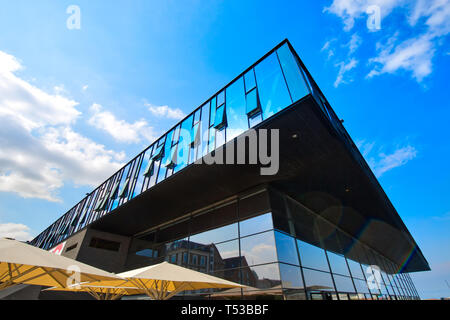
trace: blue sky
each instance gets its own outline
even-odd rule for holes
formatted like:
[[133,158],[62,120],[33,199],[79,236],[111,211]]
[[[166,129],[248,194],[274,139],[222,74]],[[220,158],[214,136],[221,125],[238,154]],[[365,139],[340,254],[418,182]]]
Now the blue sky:
[[[448,74],[450,70],[450,0],[404,0],[251,1],[80,1],[18,1],[3,1],[0,15],[0,108],[0,236],[7,235],[26,240],[36,235],[156,138],[283,39],[288,38],[321,88],[378,177],[380,182],[431,265],[433,272],[413,274],[413,278],[423,298],[450,296],[445,280],[450,281],[450,173],[447,165],[450,152],[448,125],[450,116]],[[67,19],[72,15],[65,12],[70,5],[78,5],[81,14],[80,29],[67,29]],[[366,9],[372,4],[380,8],[380,29],[368,28]]]

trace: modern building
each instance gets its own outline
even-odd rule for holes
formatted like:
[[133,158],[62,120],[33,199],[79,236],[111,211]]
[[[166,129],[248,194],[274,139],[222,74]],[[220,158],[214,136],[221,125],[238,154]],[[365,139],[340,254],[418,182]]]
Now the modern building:
[[[379,183],[319,88],[289,42],[285,40],[238,76],[88,195],[34,239],[31,244],[113,272],[120,272],[166,261],[249,285],[253,288],[252,298],[272,287],[280,288],[274,298],[297,299],[419,299],[418,293],[408,273],[430,270],[428,263]],[[214,292],[204,290],[187,294],[201,298]]]

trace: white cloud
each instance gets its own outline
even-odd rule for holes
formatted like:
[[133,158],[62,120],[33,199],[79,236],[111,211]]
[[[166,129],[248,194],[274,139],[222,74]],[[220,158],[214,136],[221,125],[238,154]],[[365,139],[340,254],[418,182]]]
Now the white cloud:
[[142,138],[146,139],[149,143],[154,141],[157,137],[153,128],[149,126],[146,120],[142,119],[132,123],[117,119],[115,115],[108,111],[103,111],[101,105],[97,104],[93,104],[90,109],[93,114],[89,120],[89,124],[108,133],[116,140],[120,142],[131,143],[136,143],[141,142]]
[[357,66],[358,62],[356,59],[352,58],[351,60],[346,63],[342,62],[336,64],[337,67],[339,67],[339,70],[337,78],[334,84],[334,87],[338,87],[341,83],[347,83],[348,81],[352,81],[351,79],[347,80],[344,80],[344,75],[351,70]]
[[58,197],[58,190],[64,185],[64,181],[72,181],[76,184],[95,186],[105,179],[121,166],[125,154],[112,151],[77,133],[70,126],[79,117],[80,113],[75,107],[78,103],[61,95],[62,85],[57,86],[54,94],[48,93],[34,86],[17,76],[15,72],[23,68],[15,57],[0,51],[0,191],[15,193],[24,198],[37,198],[52,201],[61,201]]
[[35,129],[47,125],[68,125],[74,122],[81,113],[74,108],[78,103],[62,96],[58,92],[54,95],[47,93],[16,76],[14,73],[23,67],[15,57],[0,51],[0,117],[10,116],[16,119],[21,123],[29,130]]
[[378,55],[370,60],[375,66],[366,77],[369,78],[386,73],[394,73],[399,70],[405,70],[412,73],[411,74],[419,83],[427,76],[431,74],[433,69],[432,60],[440,44],[438,39],[450,33],[450,0],[337,0],[333,0],[332,4],[323,10],[325,11],[334,14],[342,19],[344,24],[344,30],[348,31],[353,28],[356,20],[362,18],[367,18],[366,10],[370,5],[375,5],[380,7],[382,19],[389,15],[395,8],[401,8],[406,10],[406,17],[411,27],[417,27],[419,35],[404,40],[399,42],[394,47],[392,39],[396,40],[398,36],[398,32],[389,38],[391,39],[384,45],[377,44],[378,51]]
[[387,153],[380,151],[384,148],[379,148],[378,154],[371,156],[375,143],[368,143],[364,141],[364,140],[356,144],[372,169],[376,177],[381,177],[385,173],[393,169],[404,165],[415,158],[416,158],[418,152],[417,149],[410,145],[405,146],[401,147],[397,147],[393,152]]
[[86,91],[89,87],[88,85],[83,85],[82,87],[82,91]]
[[345,46],[349,48],[349,55],[353,54],[359,47],[362,43],[362,38],[356,33],[354,33],[351,37],[349,43]]
[[21,224],[9,223],[3,223],[5,224],[0,224],[0,238],[12,238],[21,241],[28,241],[32,239],[33,237],[30,233],[30,228],[25,225]]
[[416,38],[409,39],[396,46],[392,45],[395,41],[395,37],[390,38],[386,45],[378,45],[379,51],[378,56],[369,60],[369,62],[375,64],[376,66],[367,76],[368,78],[385,73],[394,73],[402,69],[411,72],[413,77],[419,82],[420,82],[427,76],[432,73],[432,59],[436,50],[432,41],[429,35],[426,34]]
[[162,117],[171,119],[180,120],[184,118],[185,116],[184,112],[180,109],[173,109],[166,105],[164,106],[155,106],[151,104],[147,103],[145,104],[148,108],[149,106],[149,111],[153,114],[159,117]]
[[450,0],[416,0],[411,13],[409,17],[409,22],[413,27],[417,24],[420,19],[424,19],[425,23],[428,27],[428,32],[434,37],[450,34]]
[[334,14],[342,18],[344,25],[344,30],[347,31],[351,30],[354,26],[355,20],[364,16],[368,7],[374,5],[379,6],[381,13],[381,18],[382,18],[390,14],[395,7],[403,5],[408,2],[405,0],[333,0],[332,4],[324,9],[324,11]]
[[331,44],[337,39],[333,39],[326,42],[321,49],[321,52],[327,52],[327,58],[329,59],[335,55],[334,49],[331,48]]

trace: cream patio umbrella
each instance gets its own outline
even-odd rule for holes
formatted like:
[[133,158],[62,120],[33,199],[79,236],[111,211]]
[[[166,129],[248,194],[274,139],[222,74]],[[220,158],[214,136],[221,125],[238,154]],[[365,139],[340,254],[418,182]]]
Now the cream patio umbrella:
[[80,283],[109,280],[124,281],[113,274],[66,257],[60,256],[27,244],[15,240],[7,239],[0,239],[0,290],[18,283],[52,287],[67,287],[75,283]]
[[89,286],[108,287],[132,287],[139,288],[140,292],[145,294],[155,300],[168,300],[176,294],[182,291],[189,290],[195,290],[211,288],[245,288],[245,286],[219,278],[215,277],[166,262],[118,274],[119,277],[127,279],[126,283],[118,280],[111,281],[107,280],[103,281],[90,283]]
[[97,300],[117,300],[125,296],[133,295],[144,294],[143,290],[136,287],[124,287],[119,285],[117,286],[96,286],[89,283],[84,283],[80,284],[76,284],[65,288],[58,287],[48,288],[43,291],[51,291],[74,292],[84,292],[89,294]]

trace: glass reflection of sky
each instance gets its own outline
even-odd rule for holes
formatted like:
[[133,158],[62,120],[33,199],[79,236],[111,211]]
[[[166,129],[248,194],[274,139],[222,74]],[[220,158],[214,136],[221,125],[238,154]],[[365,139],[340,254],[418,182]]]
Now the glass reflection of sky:
[[247,237],[241,239],[241,255],[245,257],[247,261],[248,265],[254,265],[272,262],[277,261],[274,235],[273,231],[270,231],[259,234]]
[[241,237],[256,233],[273,229],[273,225],[271,212],[266,214],[260,215],[256,217],[245,220],[240,222],[240,233]]

